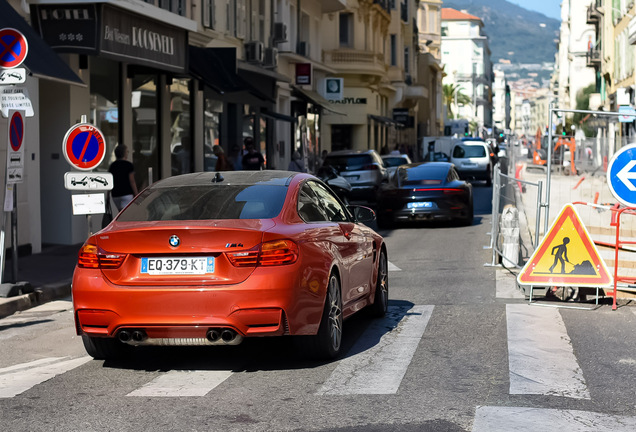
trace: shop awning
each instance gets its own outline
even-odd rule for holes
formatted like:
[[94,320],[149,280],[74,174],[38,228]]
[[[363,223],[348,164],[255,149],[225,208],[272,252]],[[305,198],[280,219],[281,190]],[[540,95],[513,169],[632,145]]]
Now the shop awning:
[[0,28],[13,28],[21,32],[27,40],[28,46],[28,52],[25,60],[22,65],[34,76],[45,79],[76,85],[87,86],[77,75],[58,55],[17,12],[8,2],[0,1]]
[[207,86],[221,95],[246,91],[262,100],[270,102],[275,102],[274,100],[256,88],[244,79],[238,75],[236,64],[236,48],[205,48],[189,46],[189,71],[192,76],[200,80]]
[[264,109],[260,112],[262,116],[263,116],[278,120],[294,123],[295,119],[291,116],[275,112],[265,109]]
[[368,114],[368,118],[382,124],[399,127],[404,127],[404,125],[388,117],[374,115]]
[[293,89],[297,96],[298,96],[315,105],[317,105],[332,113],[346,116],[346,113],[338,110],[332,107],[329,101],[316,92],[312,90],[308,90],[300,88],[301,87],[292,86]]

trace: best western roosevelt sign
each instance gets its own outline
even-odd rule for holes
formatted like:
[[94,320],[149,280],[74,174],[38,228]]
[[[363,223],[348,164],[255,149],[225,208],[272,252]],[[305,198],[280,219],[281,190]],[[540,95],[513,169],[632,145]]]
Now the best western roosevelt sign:
[[187,31],[104,4],[74,4],[72,5],[33,5],[37,12],[37,27],[45,41],[57,51],[98,55],[133,64],[139,64],[172,71],[184,72],[186,68]]

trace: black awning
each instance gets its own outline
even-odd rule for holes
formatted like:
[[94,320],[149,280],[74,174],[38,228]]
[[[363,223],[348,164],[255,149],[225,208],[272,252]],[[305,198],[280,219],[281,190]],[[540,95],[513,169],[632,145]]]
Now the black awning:
[[236,48],[205,48],[189,46],[189,71],[191,75],[202,82],[220,95],[231,93],[248,92],[254,96],[264,101],[273,102],[275,101],[257,89],[237,73]]
[[391,126],[403,127],[404,125],[388,117],[379,116],[368,114],[368,118],[377,122],[380,123]]
[[7,1],[0,1],[0,28],[13,28],[21,32],[27,40],[28,46],[28,52],[25,60],[23,64],[30,72],[34,76],[46,79],[84,86],[86,85],[77,75],[58,55],[17,12]]
[[300,97],[313,104],[321,107],[335,114],[343,115],[347,115],[346,113],[339,111],[331,107],[329,101],[316,92],[312,90],[306,90],[296,86],[292,86],[295,93]]
[[272,118],[276,120],[286,121],[287,122],[294,123],[295,121],[294,117],[265,109],[262,109],[260,113],[263,116]]

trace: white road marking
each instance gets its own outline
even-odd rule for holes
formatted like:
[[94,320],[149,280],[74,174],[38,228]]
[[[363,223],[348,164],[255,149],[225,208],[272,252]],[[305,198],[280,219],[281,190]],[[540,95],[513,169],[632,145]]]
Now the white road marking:
[[396,394],[398,389],[425,330],[432,313],[434,306],[430,305],[411,307],[390,307],[385,319],[376,321],[364,333],[352,348],[348,357],[340,361],[338,365],[329,378],[318,391],[317,395],[374,394]]
[[402,269],[398,267],[391,262],[389,260],[388,265],[388,271],[402,271]]
[[204,396],[213,389],[219,385],[232,375],[232,371],[170,371],[161,375],[140,388],[128,394],[127,396],[160,397],[175,397]]
[[580,399],[590,399],[590,395],[580,367],[574,354],[571,342],[558,309],[520,304],[508,304],[507,309],[507,320],[510,386],[510,394],[535,394],[559,396]]
[[472,432],[508,432],[512,431],[535,432],[556,431],[581,432],[630,432],[636,430],[636,417],[611,415],[584,411],[518,407],[477,407],[473,425]]
[[20,394],[38,384],[40,384],[58,375],[73,369],[93,359],[88,356],[78,358],[70,359],[67,357],[62,357],[46,358],[1,369],[0,370],[0,398],[10,398]]

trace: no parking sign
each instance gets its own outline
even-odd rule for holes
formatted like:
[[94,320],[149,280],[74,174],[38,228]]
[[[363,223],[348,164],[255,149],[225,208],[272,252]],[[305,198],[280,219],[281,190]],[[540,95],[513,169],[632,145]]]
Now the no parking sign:
[[26,39],[22,33],[15,29],[11,28],[0,29],[0,68],[13,68],[19,66],[26,58],[28,51],[28,44]]
[[24,167],[24,133],[25,129],[24,122],[22,115],[19,111],[16,111],[11,114],[9,125],[8,136],[9,145],[7,155],[7,184],[22,183]]
[[78,170],[85,171],[93,170],[101,163],[105,156],[105,137],[99,129],[91,124],[87,123],[80,123],[71,127],[64,137],[63,144],[63,153],[67,161]]

